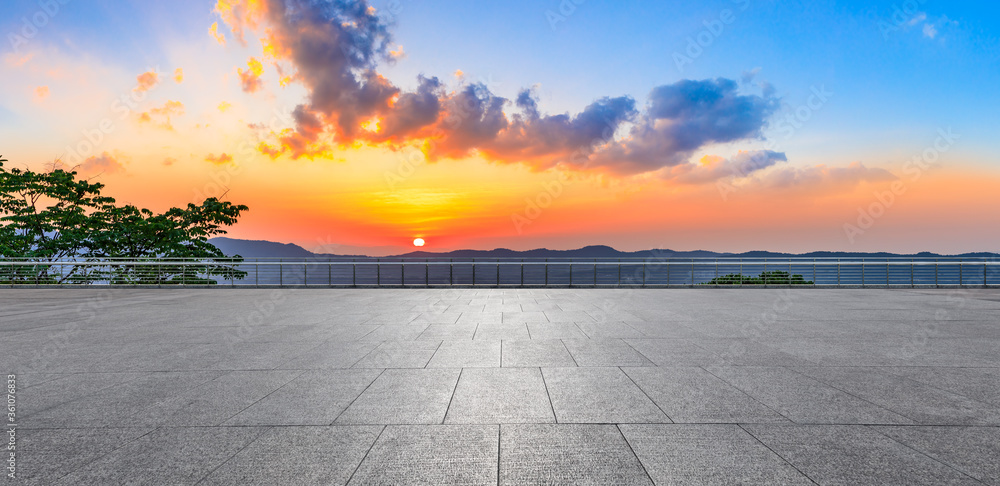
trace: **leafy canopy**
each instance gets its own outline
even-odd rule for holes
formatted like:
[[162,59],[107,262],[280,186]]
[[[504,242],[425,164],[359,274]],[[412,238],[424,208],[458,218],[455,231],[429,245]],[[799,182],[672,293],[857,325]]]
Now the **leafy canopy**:
[[[185,208],[172,208],[161,214],[131,205],[118,206],[113,198],[101,195],[104,185],[77,178],[77,172],[55,168],[47,173],[4,167],[6,160],[0,157],[0,258],[21,259],[34,265],[0,267],[0,281],[32,281],[44,283],[90,282],[102,280],[114,283],[215,283],[210,277],[239,278],[245,274],[230,265],[174,265],[169,267],[77,266],[63,268],[52,263],[68,260],[92,262],[111,262],[115,259],[202,259],[210,263],[227,258],[220,250],[207,242],[210,237],[227,233],[224,228],[235,224],[242,213],[250,208],[211,197],[199,205],[189,203]],[[243,259],[237,256],[226,261],[237,264]]]

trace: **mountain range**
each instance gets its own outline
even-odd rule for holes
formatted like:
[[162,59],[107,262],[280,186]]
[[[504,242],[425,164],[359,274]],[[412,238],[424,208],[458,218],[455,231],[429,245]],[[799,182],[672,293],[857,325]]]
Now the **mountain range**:
[[[886,252],[841,252],[819,251],[799,254],[764,251],[752,251],[740,253],[715,252],[706,250],[678,251],[667,249],[656,249],[630,252],[617,250],[609,246],[594,245],[571,250],[563,250],[537,249],[521,251],[500,248],[491,250],[457,250],[445,252],[414,251],[385,257],[396,258],[595,258],[607,259],[622,258],[714,258],[719,257],[742,258],[772,258],[793,257],[816,258],[872,258],[903,257],[924,259],[941,257],[990,258],[1000,257],[1000,254],[985,252],[968,253],[957,255],[944,255],[928,252],[912,254],[901,254]],[[228,256],[239,255],[245,258],[299,258],[364,257],[364,254],[347,254],[315,253],[295,244],[274,242],[263,240],[248,240],[218,237],[208,240]]]

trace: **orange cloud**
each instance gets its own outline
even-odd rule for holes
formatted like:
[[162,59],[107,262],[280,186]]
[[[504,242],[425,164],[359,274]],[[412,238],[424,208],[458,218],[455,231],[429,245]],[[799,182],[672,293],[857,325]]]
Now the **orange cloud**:
[[125,172],[124,166],[113,156],[107,152],[103,152],[100,156],[93,156],[86,159],[81,164],[74,168],[79,174],[92,177],[103,174],[112,174]]
[[228,111],[232,106],[230,103],[224,101],[220,103],[217,107],[218,111],[222,113],[224,113]]
[[179,84],[183,82],[184,76],[183,70],[182,68],[178,68],[174,71],[174,75],[173,78],[175,82]]
[[145,92],[156,86],[159,82],[159,74],[154,70],[145,72],[137,76],[137,86],[132,90],[136,92]]
[[243,91],[247,93],[254,93],[263,88],[263,83],[260,78],[263,73],[263,66],[260,61],[253,57],[251,57],[248,62],[248,69],[245,71],[241,69],[237,68]]
[[171,166],[177,162],[177,159],[172,157],[168,157],[163,160],[162,164],[165,166]]
[[141,125],[148,123],[167,130],[173,130],[172,122],[171,120],[173,116],[179,116],[185,114],[185,108],[182,102],[169,100],[163,106],[150,109],[149,112],[141,112],[138,119]]
[[38,99],[43,100],[49,96],[50,90],[48,86],[39,86],[35,88],[35,94]]
[[221,153],[220,155],[216,156],[214,154],[210,154],[205,157],[205,161],[218,165],[221,165],[233,162],[233,157],[225,153]]
[[219,44],[225,46],[226,42],[224,35],[218,32],[218,22],[216,22],[211,25],[209,29],[209,33]]

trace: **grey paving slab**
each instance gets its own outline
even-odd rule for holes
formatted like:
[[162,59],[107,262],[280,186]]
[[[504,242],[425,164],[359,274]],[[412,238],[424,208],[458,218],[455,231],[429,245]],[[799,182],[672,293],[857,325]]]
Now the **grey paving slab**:
[[823,424],[912,424],[913,420],[833,387],[785,368],[765,367],[714,367],[708,371],[796,423]]
[[699,367],[686,367],[658,368],[643,367],[622,369],[675,423],[790,423],[788,419],[730,384]]
[[905,377],[884,372],[879,368],[853,367],[806,367],[793,369],[796,371],[923,424],[954,425],[1000,425],[1000,406],[994,403],[986,403],[978,401],[911,380]]
[[719,356],[688,339],[625,339],[626,343],[658,366],[709,366],[719,364],[721,361]]
[[223,425],[329,425],[381,374],[383,370],[371,369],[353,369],[351,370],[314,370],[303,373],[260,400],[254,403],[227,420]]
[[563,339],[565,344],[578,366],[590,367],[595,366],[599,367],[614,366],[654,366],[654,364],[642,354],[624,341],[619,339],[604,339],[600,340],[584,339]]
[[497,341],[502,340],[508,340],[529,339],[530,337],[527,326],[524,322],[516,323],[489,324],[485,323],[479,324],[474,337],[475,340]]
[[546,425],[527,424],[523,425],[502,425],[500,431],[500,485],[561,484],[598,485],[652,485],[652,482],[619,430],[615,425]]
[[264,432],[264,428],[241,427],[172,427],[158,429],[78,469],[60,480],[57,484],[75,485],[89,484],[195,484],[241,450]]
[[1000,455],[1000,427],[904,427],[878,426],[875,430],[901,443],[987,484],[1000,484],[1000,462],[996,460]]
[[633,425],[620,425],[621,431],[649,475],[657,485],[675,484],[680,485],[703,484],[707,485],[736,484],[813,484],[811,480],[793,467],[737,425]]
[[268,430],[242,450],[208,475],[201,484],[218,485],[278,485],[282,484],[315,485],[346,484],[382,431],[384,426],[333,426],[329,427],[276,427]]
[[512,340],[503,342],[502,367],[569,367],[576,366],[576,362],[571,355],[562,340],[547,340],[534,339],[530,340]]
[[538,423],[555,422],[553,411],[540,370],[536,368],[484,369],[468,368],[463,370],[445,419],[445,423],[471,423],[488,424],[511,423]]
[[442,368],[499,367],[501,359],[501,341],[495,341],[477,340],[475,341],[444,341],[427,364],[427,368]]
[[619,368],[603,368],[543,368],[542,372],[555,413],[558,423],[663,423],[671,421],[630,378]]
[[426,366],[442,342],[438,341],[412,340],[414,341],[388,341],[384,342],[354,364],[352,368],[422,368]]
[[325,342],[300,355],[291,358],[278,365],[278,369],[336,369],[349,368],[373,351],[381,343],[375,342]]
[[152,428],[88,428],[30,429],[22,428],[17,431],[18,447],[20,452],[17,463],[19,484],[46,485],[56,484],[59,479],[82,468],[101,457],[152,431]]
[[461,370],[457,369],[389,369],[377,378],[337,419],[335,423],[348,424],[439,424],[443,422]]
[[[790,467],[819,483],[960,484],[975,481],[997,485],[998,404],[1000,400],[1000,291],[943,290],[809,289],[736,290],[720,289],[175,289],[0,289],[0,372],[18,373],[20,472],[28,484],[217,484],[341,484],[353,477],[354,483],[582,483],[648,483],[697,483],[795,483]],[[404,432],[391,424],[420,426]]]
[[882,368],[883,371],[905,377],[915,381],[986,403],[1000,403],[1000,368],[977,368],[928,366],[914,367]]
[[[139,377],[128,380],[118,385],[103,389],[75,400],[67,400],[53,406],[37,411],[27,408],[26,414],[21,421],[23,425],[57,427],[113,427],[125,425],[138,425],[130,421],[134,416],[159,403],[173,399],[182,394],[221,376],[226,373],[219,371],[146,373]],[[86,373],[72,376],[71,381],[79,379],[86,380]]]
[[302,373],[297,370],[278,370],[274,371],[238,371],[228,372],[212,380],[185,390],[170,398],[143,409],[120,422],[133,426],[161,425],[176,426],[204,426],[219,425],[243,410],[267,396]]
[[748,425],[744,428],[800,471],[819,484],[889,484],[912,485],[979,484],[974,479],[932,458],[864,426],[808,426]]
[[497,481],[498,436],[499,428],[495,425],[418,425],[390,426],[386,427],[354,474],[349,484],[480,485],[495,485]]
[[588,339],[588,337],[575,323],[569,322],[552,322],[548,323],[527,323],[528,336],[532,339],[548,340],[555,339]]

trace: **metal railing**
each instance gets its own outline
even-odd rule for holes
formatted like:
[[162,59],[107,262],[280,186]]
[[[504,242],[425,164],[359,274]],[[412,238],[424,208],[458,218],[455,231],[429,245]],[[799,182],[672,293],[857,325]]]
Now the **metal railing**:
[[578,259],[558,258],[536,259],[411,259],[389,258],[317,259],[262,259],[240,260],[225,259],[61,261],[49,262],[20,259],[0,259],[0,286],[144,286],[161,287],[190,286],[239,287],[668,287],[989,287],[1000,287],[1000,259],[982,258],[890,259],[776,258],[758,259],[717,258],[713,259]]

